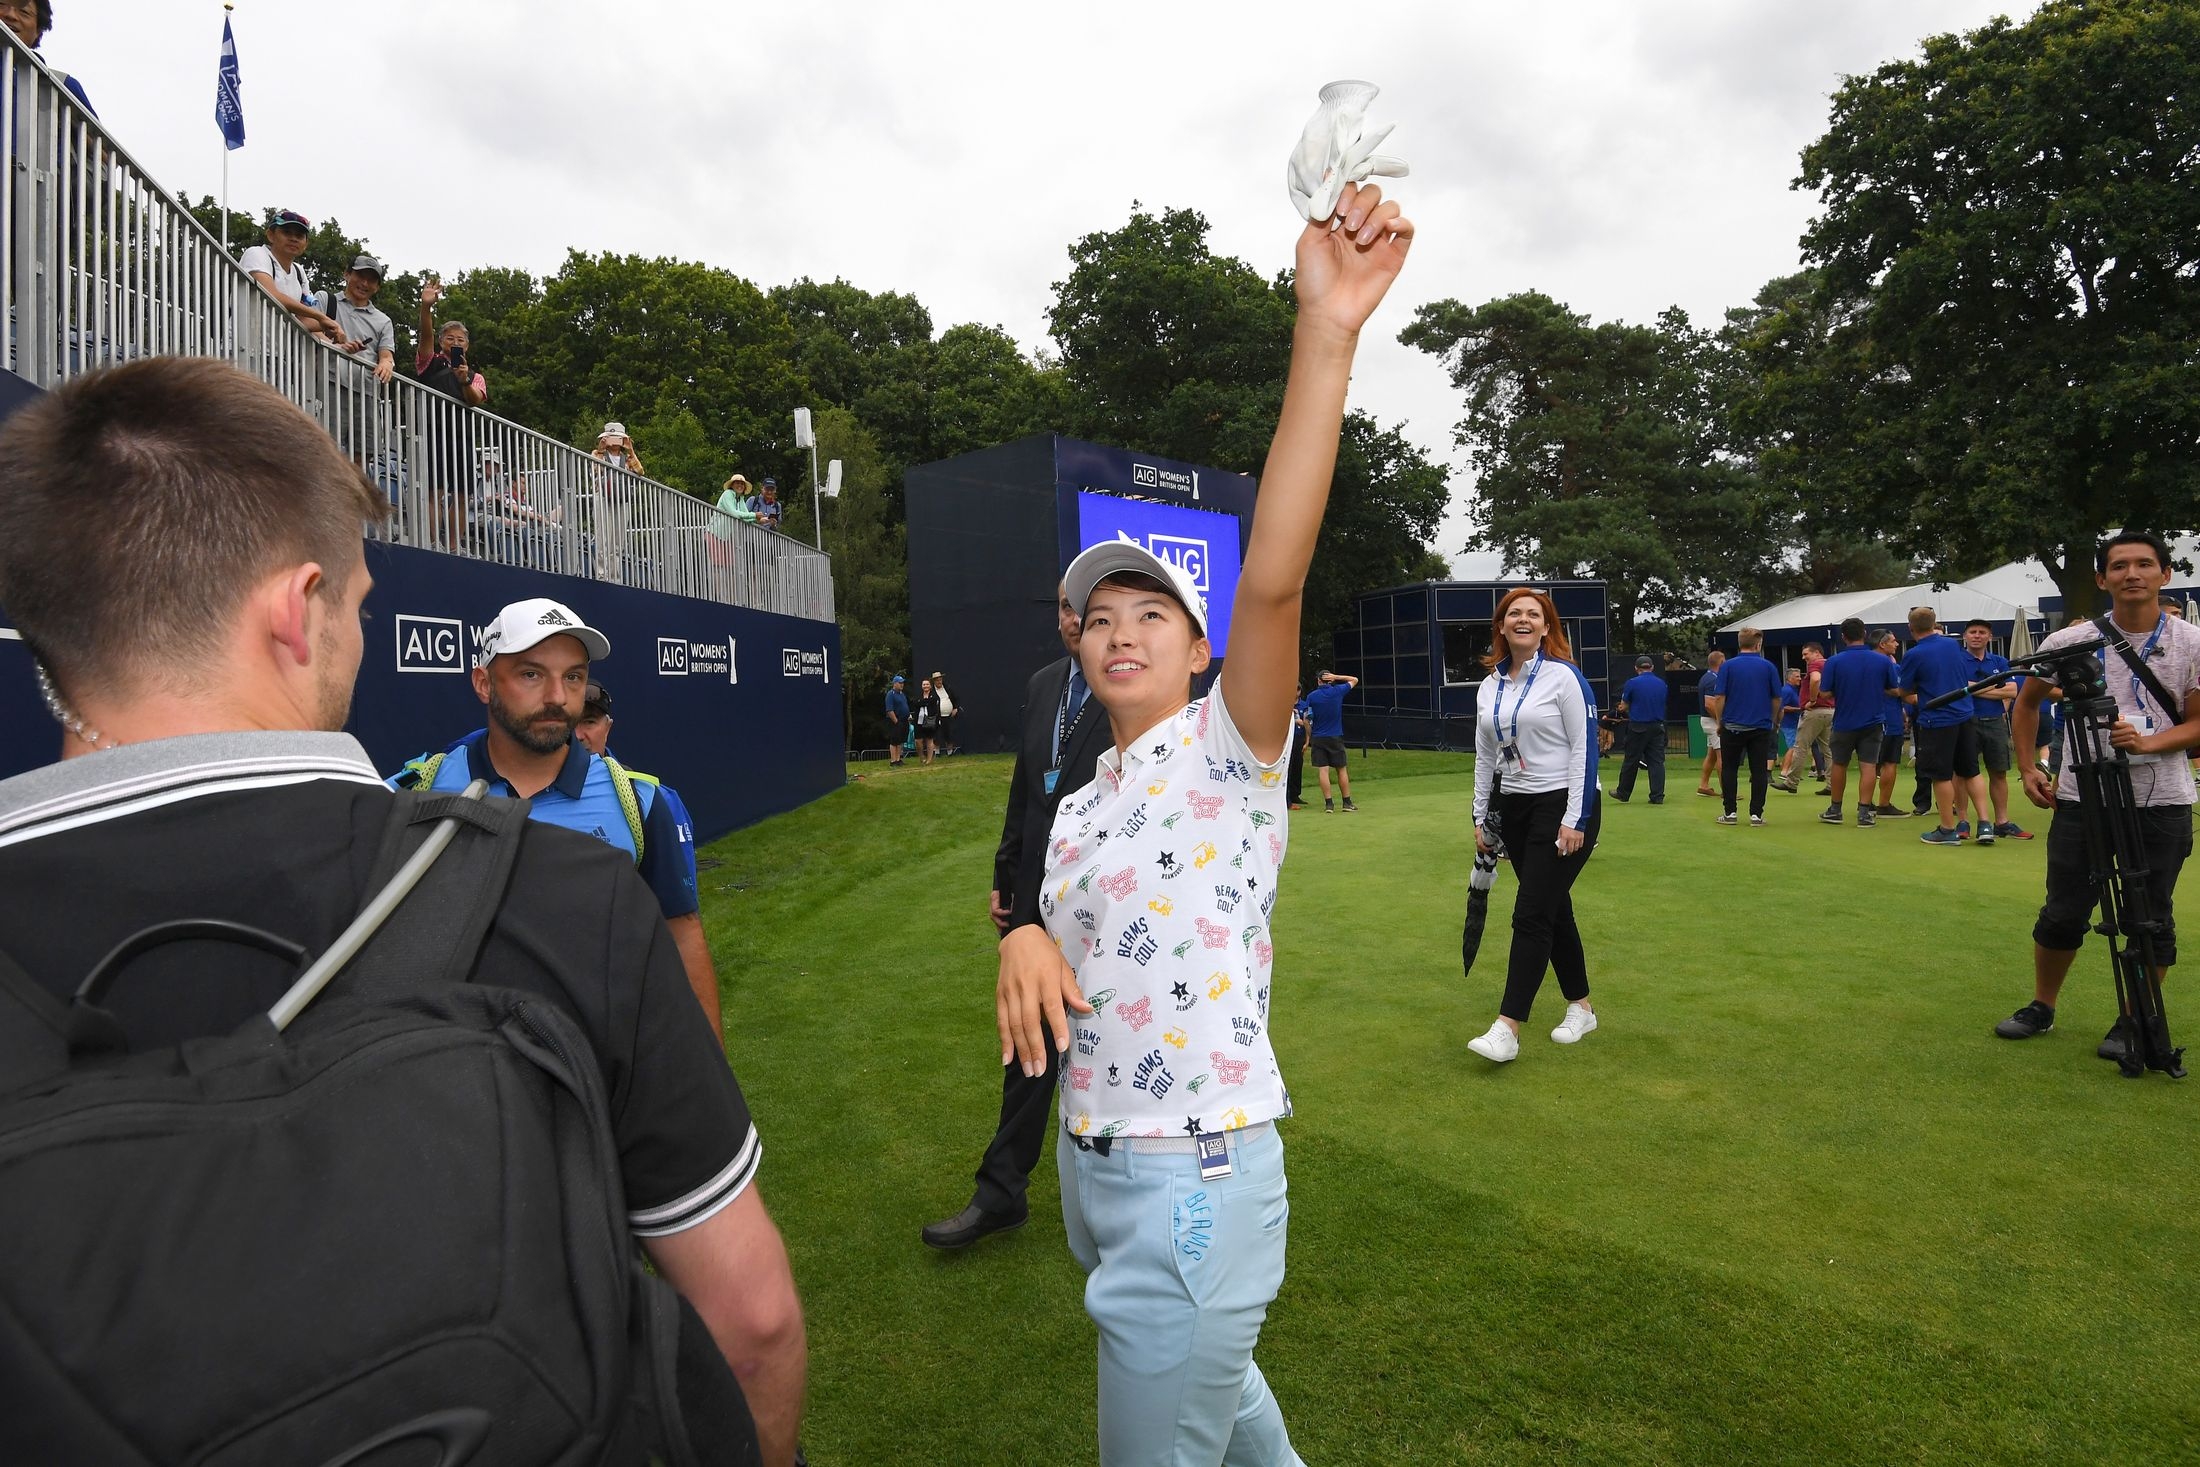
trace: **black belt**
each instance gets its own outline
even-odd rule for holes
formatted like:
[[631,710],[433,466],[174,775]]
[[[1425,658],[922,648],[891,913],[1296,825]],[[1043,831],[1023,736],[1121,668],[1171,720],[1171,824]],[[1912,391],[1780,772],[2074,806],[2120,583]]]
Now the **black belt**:
[[1074,1143],[1079,1150],[1089,1152],[1104,1158],[1111,1154],[1113,1137],[1104,1135],[1088,1139],[1069,1129],[1068,1123],[1064,1122],[1064,1136]]

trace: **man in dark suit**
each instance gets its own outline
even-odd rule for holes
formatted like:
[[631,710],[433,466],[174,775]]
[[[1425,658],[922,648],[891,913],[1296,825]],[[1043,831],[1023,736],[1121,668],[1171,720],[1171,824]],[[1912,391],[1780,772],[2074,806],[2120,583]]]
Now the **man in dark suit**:
[[[1042,921],[1038,905],[1052,821],[1064,796],[1092,781],[1098,758],[1112,740],[1107,712],[1091,697],[1077,659],[1079,617],[1057,585],[1058,631],[1069,655],[1042,668],[1027,683],[1023,729],[995,865],[989,913],[999,932]],[[1034,1079],[1014,1063],[1005,1066],[999,1126],[979,1165],[973,1201],[958,1214],[923,1227],[923,1242],[940,1250],[966,1247],[989,1234],[1020,1227],[1028,1217],[1025,1195],[1030,1174],[1039,1162],[1054,1115],[1055,1065]]]

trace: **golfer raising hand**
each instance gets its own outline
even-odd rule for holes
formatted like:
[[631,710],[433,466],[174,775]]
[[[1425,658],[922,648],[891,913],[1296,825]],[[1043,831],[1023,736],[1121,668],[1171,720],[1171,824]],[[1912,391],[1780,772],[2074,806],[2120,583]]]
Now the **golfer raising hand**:
[[1403,266],[1413,229],[1375,187],[1346,187],[1331,223],[1307,225],[1296,245],[1298,318],[1281,417],[1266,465],[1236,597],[1225,669],[1210,695],[1191,701],[1191,684],[1210,665],[1207,607],[1187,575],[1133,543],[1103,543],[1079,555],[1065,575],[1066,596],[1082,618],[1081,669],[1111,723],[1114,744],[1093,769],[1062,771],[1077,786],[1056,814],[1040,906],[1046,926],[1014,929],[1002,941],[998,1011],[1003,1063],[1013,1055],[1033,1074],[1063,1053],[1061,1107],[1067,1135],[1057,1154],[1070,1250],[1089,1274],[1086,1305],[1098,1328],[1102,1463],[1296,1464],[1279,1409],[1251,1357],[1268,1307],[1283,1279],[1287,1208],[1278,1120],[1290,1110],[1267,1030],[1273,950],[1269,927],[1287,835],[1283,776],[1295,693],[1303,585],[1326,506],[1357,335]]

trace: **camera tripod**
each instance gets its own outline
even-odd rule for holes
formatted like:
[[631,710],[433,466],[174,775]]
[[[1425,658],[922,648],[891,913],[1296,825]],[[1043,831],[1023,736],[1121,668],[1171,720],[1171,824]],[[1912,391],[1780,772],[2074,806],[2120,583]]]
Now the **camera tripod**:
[[2018,674],[2049,674],[2063,691],[2064,756],[2078,787],[2078,811],[2088,853],[2089,881],[2097,893],[2100,917],[2094,929],[2108,940],[2122,1026],[2128,1037],[2118,1063],[2124,1077],[2139,1078],[2149,1069],[2183,1079],[2182,1049],[2171,1045],[2159,976],[2158,941],[2165,931],[2148,895],[2145,845],[2126,754],[2112,745],[2109,732],[2121,714],[2107,686],[2103,638],[2096,637],[2012,662],[2010,668],[1922,705],[1930,708],[1999,684]]

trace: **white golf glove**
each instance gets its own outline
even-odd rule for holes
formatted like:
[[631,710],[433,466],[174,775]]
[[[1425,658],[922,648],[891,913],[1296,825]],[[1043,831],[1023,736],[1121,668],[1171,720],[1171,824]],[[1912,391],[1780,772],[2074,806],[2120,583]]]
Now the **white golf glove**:
[[1410,172],[1405,161],[1374,152],[1394,128],[1389,124],[1370,134],[1365,131],[1366,110],[1380,91],[1373,83],[1340,79],[1325,86],[1319,94],[1320,105],[1307,126],[1287,165],[1287,189],[1296,208],[1309,223],[1330,219],[1345,183],[1361,183],[1373,176],[1402,177]]

